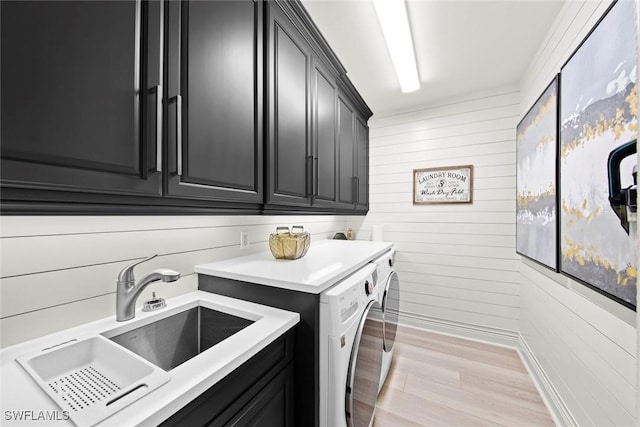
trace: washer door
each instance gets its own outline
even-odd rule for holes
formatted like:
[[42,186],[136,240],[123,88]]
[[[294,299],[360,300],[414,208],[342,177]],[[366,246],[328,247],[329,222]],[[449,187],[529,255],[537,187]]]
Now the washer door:
[[386,352],[390,352],[394,345],[399,317],[399,302],[400,298],[399,291],[399,279],[396,272],[393,270],[387,279],[383,295],[382,303],[382,307],[384,319],[384,349]]
[[381,372],[382,358],[383,330],[383,322],[381,306],[375,301],[370,301],[362,316],[354,341],[347,376],[345,409],[347,426],[352,427],[368,427],[373,417],[376,401]]

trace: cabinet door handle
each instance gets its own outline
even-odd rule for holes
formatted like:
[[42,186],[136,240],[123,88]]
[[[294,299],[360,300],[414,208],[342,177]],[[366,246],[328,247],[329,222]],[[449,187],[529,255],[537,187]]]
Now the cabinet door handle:
[[177,175],[182,177],[183,169],[182,171],[183,159],[183,152],[182,129],[182,96],[177,94],[176,98],[176,102],[177,106],[176,111],[176,137],[177,145],[176,149],[177,165]]
[[307,156],[306,173],[307,179],[305,193],[306,191],[306,197],[312,196],[313,188],[313,157],[314,156],[311,155]]
[[357,202],[357,195],[356,197],[357,190],[357,177],[353,176],[352,179],[352,200],[355,205]]
[[314,157],[313,159],[314,177],[314,187],[313,196],[316,197],[319,195],[319,172],[318,157]]
[[155,87],[156,99],[156,171],[161,173],[162,169],[162,128],[163,124],[162,120],[163,106],[163,94],[162,85],[158,85]]

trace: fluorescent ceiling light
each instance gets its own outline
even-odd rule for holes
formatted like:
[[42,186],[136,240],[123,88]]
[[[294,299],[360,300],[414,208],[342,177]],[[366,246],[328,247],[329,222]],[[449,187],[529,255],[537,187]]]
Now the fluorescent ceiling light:
[[412,40],[406,7],[405,0],[373,0],[376,11],[391,58],[395,68],[402,92],[411,92],[419,89],[420,85]]

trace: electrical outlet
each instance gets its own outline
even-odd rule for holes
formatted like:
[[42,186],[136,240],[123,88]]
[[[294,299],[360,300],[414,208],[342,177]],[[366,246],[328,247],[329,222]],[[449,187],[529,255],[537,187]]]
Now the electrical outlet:
[[246,249],[249,245],[249,233],[246,231],[241,231],[240,234],[240,249],[242,250]]

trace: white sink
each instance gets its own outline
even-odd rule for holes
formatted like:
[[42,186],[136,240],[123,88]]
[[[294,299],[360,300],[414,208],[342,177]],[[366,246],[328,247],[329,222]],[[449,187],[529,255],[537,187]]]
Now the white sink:
[[150,323],[142,325],[138,321],[136,328],[125,332],[113,331],[104,332],[103,336],[168,372],[195,357],[208,350],[252,324],[260,318],[244,312],[245,317],[236,316],[201,305],[194,305],[181,308],[175,315],[172,310],[165,312],[168,316],[159,317]]
[[[48,424],[33,420],[7,419],[7,415],[25,408],[35,408],[46,416],[56,415],[55,425],[61,427],[83,426],[116,427],[128,426],[153,427],[158,425],[224,378],[300,321],[298,314],[202,291],[194,291],[167,300],[167,307],[159,311],[145,312],[138,310],[134,319],[120,323],[112,316],[12,346],[0,349],[0,412],[4,415],[0,425],[20,427]],[[216,324],[215,331],[225,330],[232,333],[208,335],[182,333],[174,320],[170,319],[174,314],[183,315],[195,308],[202,317],[203,307],[227,315],[209,319],[207,314],[194,325],[185,323],[184,327],[189,328],[227,321],[227,316],[242,318],[247,325],[236,328],[238,319],[234,319],[224,328]],[[90,368],[91,365],[118,386],[106,393],[101,387],[106,387],[99,381],[87,386],[97,397],[86,391],[79,391],[72,383],[66,384],[66,378]],[[198,341],[195,351],[186,353],[186,358],[179,360],[159,346],[176,347],[165,332],[179,340]],[[143,351],[151,338],[164,324],[169,326],[156,343],[158,347],[151,347]],[[121,340],[125,338],[129,341],[122,346],[112,340]],[[173,362],[165,366],[162,362],[171,358]],[[158,360],[148,356],[162,353]],[[106,395],[101,395],[92,388],[97,388]]]
[[67,412],[71,420],[78,426],[92,426],[170,380],[169,374],[133,353],[115,344],[102,336],[94,336],[83,340],[72,340],[16,359],[36,382],[57,404],[62,410]]

